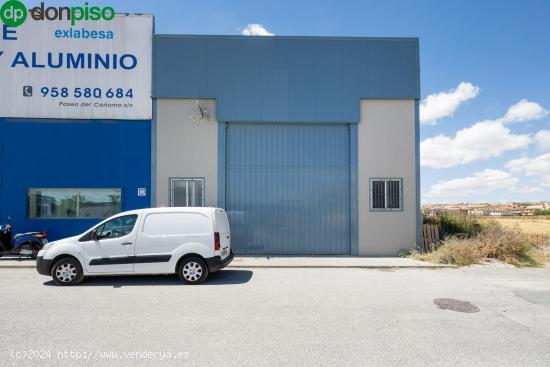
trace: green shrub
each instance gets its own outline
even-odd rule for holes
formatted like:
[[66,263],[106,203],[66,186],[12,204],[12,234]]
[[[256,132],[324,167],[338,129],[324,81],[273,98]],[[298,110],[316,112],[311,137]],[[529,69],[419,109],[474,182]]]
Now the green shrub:
[[481,227],[476,218],[475,217],[458,215],[437,215],[439,216],[428,217],[424,217],[424,224],[434,224],[439,225],[441,236],[446,237],[460,235],[467,237],[473,237],[481,231]]

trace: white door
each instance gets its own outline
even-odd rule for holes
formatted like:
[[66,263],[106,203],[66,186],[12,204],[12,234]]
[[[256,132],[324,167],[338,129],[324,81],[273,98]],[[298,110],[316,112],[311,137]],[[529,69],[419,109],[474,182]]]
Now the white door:
[[224,211],[220,209],[216,209],[214,219],[214,231],[219,233],[220,239],[220,255],[222,259],[228,256],[230,253],[231,242],[230,241],[230,229],[228,220],[226,215]]
[[136,231],[137,214],[123,216],[117,217],[103,224],[95,229],[96,239],[91,238],[85,243],[84,249],[84,256],[88,271],[92,273],[128,273],[133,272],[134,266],[134,255]]

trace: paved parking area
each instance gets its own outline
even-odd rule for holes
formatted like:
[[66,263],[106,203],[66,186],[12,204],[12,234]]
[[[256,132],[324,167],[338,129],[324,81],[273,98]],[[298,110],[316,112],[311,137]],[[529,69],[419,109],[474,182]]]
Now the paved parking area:
[[[550,366],[550,269],[516,269],[505,267],[474,267],[465,269],[381,269],[228,269],[214,275],[205,285],[185,286],[175,277],[124,277],[92,278],[75,287],[57,287],[47,278],[30,269],[0,269],[0,308],[2,312],[0,366],[47,366],[98,365],[113,366],[146,365],[150,366],[177,365],[260,366],[264,365],[429,366]],[[456,300],[470,303],[456,303],[462,312],[440,309],[434,302],[437,298],[446,307]]]

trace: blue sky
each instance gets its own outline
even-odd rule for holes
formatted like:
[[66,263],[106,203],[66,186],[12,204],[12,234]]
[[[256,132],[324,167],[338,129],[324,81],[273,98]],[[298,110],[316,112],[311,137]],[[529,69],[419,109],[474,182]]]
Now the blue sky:
[[[550,108],[550,1],[394,1],[390,0],[336,1],[207,1],[135,1],[94,1],[93,4],[113,5],[118,12],[142,12],[156,15],[156,33],[207,34],[239,34],[250,24],[261,24],[267,31],[276,35],[371,36],[411,36],[420,38],[422,98],[442,92],[448,93],[425,101],[428,116],[442,115],[435,125],[423,124],[421,128],[422,154],[422,184],[423,202],[550,200],[550,116],[547,112]],[[80,4],[80,1],[46,1],[47,4]],[[471,129],[474,123],[491,120]],[[464,129],[460,136],[455,140],[455,133]],[[440,134],[447,137],[430,140]],[[509,108],[515,105],[510,113],[506,115]]]

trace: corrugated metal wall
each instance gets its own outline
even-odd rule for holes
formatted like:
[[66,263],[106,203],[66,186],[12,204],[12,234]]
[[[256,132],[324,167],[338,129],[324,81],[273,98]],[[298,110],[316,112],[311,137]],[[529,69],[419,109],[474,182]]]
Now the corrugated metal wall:
[[216,115],[219,121],[258,122],[309,122],[338,123],[359,122],[360,116],[357,102],[362,98],[420,99],[418,38],[295,37],[282,36],[266,37],[179,35],[155,35],[153,41],[153,96],[159,98],[187,98],[208,97],[216,99]]
[[232,244],[236,254],[285,254],[300,255],[323,254],[350,254],[350,134],[348,125],[310,124],[239,124],[231,123],[226,130],[227,147],[226,160],[226,204],[232,231]]

